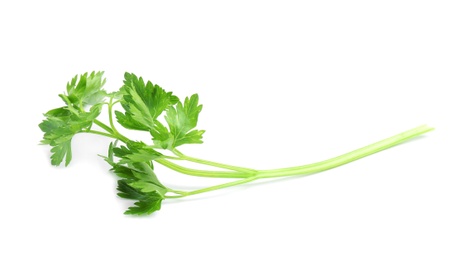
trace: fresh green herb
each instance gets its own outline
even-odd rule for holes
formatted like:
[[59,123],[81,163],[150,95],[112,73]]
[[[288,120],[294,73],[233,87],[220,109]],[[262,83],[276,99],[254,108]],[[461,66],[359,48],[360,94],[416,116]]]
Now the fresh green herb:
[[[434,129],[424,125],[334,158],[316,163],[288,168],[269,170],[258,170],[219,163],[188,156],[180,152],[177,147],[186,144],[200,144],[205,131],[196,129],[198,118],[202,108],[197,94],[181,100],[171,92],[167,92],[159,86],[129,73],[125,73],[124,84],[118,92],[108,93],[102,88],[105,82],[102,71],[74,77],[67,85],[66,93],[59,95],[66,104],[62,107],[53,109],[44,114],[45,118],[39,125],[44,134],[42,142],[51,146],[51,164],[57,166],[64,162],[67,166],[72,159],[71,140],[77,133],[88,133],[101,135],[113,139],[109,146],[107,156],[101,156],[112,166],[111,170],[119,177],[117,190],[120,197],[136,201],[125,213],[138,215],[149,214],[159,210],[164,199],[175,199],[247,183],[258,179],[310,174],[327,170],[353,161],[391,147]],[[158,163],[180,173],[195,176],[217,178],[235,178],[238,180],[197,190],[187,191],[171,189],[160,182],[154,172],[153,163]],[[118,123],[128,129],[146,131],[151,135],[153,143],[149,144],[131,139],[121,134],[114,125],[114,113]],[[177,164],[182,160],[215,167],[220,170],[204,170],[188,168]],[[107,106],[108,116],[108,125],[97,119],[103,106]],[[115,104],[120,104],[124,111],[114,111]],[[94,130],[93,126],[101,127],[101,130]]]

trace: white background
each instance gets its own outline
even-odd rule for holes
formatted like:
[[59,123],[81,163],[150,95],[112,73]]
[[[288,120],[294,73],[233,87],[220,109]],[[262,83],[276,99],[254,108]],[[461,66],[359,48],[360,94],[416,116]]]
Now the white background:
[[[1,158],[0,219],[1,259],[386,259],[468,259],[468,159],[467,87],[468,83],[468,8],[466,1],[406,1],[1,1],[0,6],[1,126]],[[300,165],[332,157],[423,124],[437,127],[435,131],[415,140],[341,167],[316,175],[253,184],[175,202],[164,201],[161,211],[148,217],[131,217],[121,214],[130,203],[115,196],[116,179],[108,170],[109,166],[96,154],[105,154],[109,140],[102,136],[78,135],[73,142],[74,159],[68,168],[49,166],[49,147],[38,146],[42,134],[38,128],[43,112],[62,105],[58,96],[73,75],[93,70],[105,70],[108,81],[106,88],[113,91],[120,88],[124,71],[136,73],[181,96],[199,93],[204,107],[199,123],[201,129],[206,129],[205,144],[182,147],[182,151],[193,156],[260,169]],[[158,168],[158,176],[170,187],[193,189],[211,185],[216,181],[185,177],[164,168]]]

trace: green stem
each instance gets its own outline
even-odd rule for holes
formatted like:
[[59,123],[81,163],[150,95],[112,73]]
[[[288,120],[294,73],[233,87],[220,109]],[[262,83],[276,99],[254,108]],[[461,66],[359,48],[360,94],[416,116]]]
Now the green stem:
[[124,136],[117,131],[116,131],[102,122],[96,119],[95,118],[94,123],[102,128],[108,132],[113,135],[113,137],[120,140],[121,141],[125,143],[127,143],[130,139]]
[[[255,170],[247,168],[223,164],[200,159],[188,156],[185,155],[175,149],[172,151],[182,159],[193,162],[229,169],[230,169],[239,173],[237,174],[231,172],[228,176],[233,176],[242,177],[241,173],[248,174],[252,174],[249,176],[256,176],[259,178],[267,178],[316,173],[334,168],[339,166],[359,159],[389,148],[433,130],[433,128],[424,125],[419,127],[409,130],[394,136],[375,143],[353,151],[334,158],[311,164],[286,168],[282,168],[269,170]],[[197,173],[196,176],[213,177],[220,177],[217,171],[215,174],[201,174]],[[177,170],[174,166],[173,169]]]
[[114,131],[111,129],[113,128],[111,128],[102,122],[97,119],[93,119],[95,120],[93,122],[97,125],[111,134],[114,134]]
[[113,116],[112,109],[113,105],[112,100],[113,102],[113,97],[110,97],[110,99],[107,105],[108,107],[108,118],[111,129],[115,132],[113,133],[118,133],[118,132],[114,125],[113,120]]
[[247,178],[222,184],[209,187],[196,190],[188,192],[179,191],[175,191],[181,195],[173,196],[167,196],[167,198],[179,198],[188,196],[202,193],[221,189],[239,185],[251,182],[257,179],[257,177],[251,177]]
[[120,133],[117,129],[114,124],[113,117],[112,109],[114,104],[118,102],[119,101],[117,101],[113,103],[113,97],[111,97],[108,103],[108,115],[110,127],[114,134],[119,137],[119,139],[128,141],[129,139]]
[[84,133],[90,133],[104,136],[112,138],[116,138],[115,136],[107,133],[94,130],[88,130],[81,132]]
[[[180,191],[172,191],[180,195],[168,196],[168,198],[179,198],[229,187],[246,183],[262,178],[268,178],[289,176],[305,174],[312,174],[327,170],[351,162],[394,146],[420,135],[433,130],[434,129],[427,126],[421,126],[383,140],[356,150],[334,158],[320,162],[312,164],[294,167],[259,171],[252,176],[236,181],[188,192]],[[175,150],[175,154],[181,156],[181,158],[188,157]],[[197,159],[194,162],[201,160],[203,164],[208,161]],[[209,165],[215,164],[218,165],[218,163],[209,162]],[[205,177],[216,177],[211,174]],[[231,167],[240,168],[235,166],[228,166]],[[175,171],[180,171],[176,167]],[[188,158],[194,159],[192,156]],[[204,173],[208,173],[205,170]]]
[[252,177],[253,175],[254,174],[241,172],[231,171],[217,171],[201,170],[188,168],[174,163],[163,158],[156,158],[155,161],[166,167],[181,173],[193,176],[203,177],[220,178],[243,178]]
[[419,127],[412,129],[391,137],[375,143],[342,155],[334,158],[323,161],[317,163],[294,167],[270,170],[259,171],[258,178],[267,178],[289,176],[305,174],[310,174],[328,170],[348,163],[370,155],[400,144],[408,140],[433,130],[433,128],[424,125]]
[[183,158],[171,156],[163,155],[163,158],[173,160],[185,160]]
[[201,159],[184,155],[179,151],[177,149],[173,149],[172,151],[175,155],[179,156],[179,158],[184,160],[197,163],[216,167],[221,168],[227,169],[239,172],[254,174],[255,174],[259,171],[249,168],[234,166],[226,164],[219,163]]

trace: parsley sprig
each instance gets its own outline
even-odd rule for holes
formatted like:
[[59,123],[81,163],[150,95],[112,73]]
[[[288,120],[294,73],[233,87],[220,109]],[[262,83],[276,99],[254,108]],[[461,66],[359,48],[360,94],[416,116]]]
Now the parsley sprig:
[[[53,109],[44,114],[45,118],[38,126],[44,132],[42,144],[51,145],[51,164],[57,166],[64,162],[67,167],[72,158],[71,140],[76,134],[87,133],[100,135],[111,138],[107,156],[102,156],[111,166],[111,170],[119,177],[117,189],[120,197],[136,201],[125,213],[137,215],[150,214],[160,209],[162,201],[166,199],[175,199],[243,184],[259,179],[311,174],[331,169],[391,147],[433,130],[433,128],[423,125],[375,143],[331,159],[311,164],[287,168],[268,170],[260,170],[219,163],[185,155],[177,149],[184,144],[200,144],[205,131],[196,129],[199,115],[203,108],[196,94],[181,100],[171,92],[167,92],[159,86],[130,73],[125,73],[123,86],[116,92],[109,93],[104,90],[103,72],[94,72],[75,76],[67,85],[65,93],[58,96],[65,102],[64,106]],[[201,189],[189,191],[171,189],[159,181],[153,167],[154,162],[180,173],[194,176],[216,178],[234,178],[238,180]],[[152,144],[131,139],[121,134],[115,126],[114,119],[124,128],[148,132],[152,139]],[[218,170],[204,170],[190,168],[180,165],[178,161],[188,161],[218,168]],[[108,113],[108,125],[97,119],[105,105]],[[114,110],[115,104],[119,104],[123,111]],[[95,130],[96,126],[101,130]]]

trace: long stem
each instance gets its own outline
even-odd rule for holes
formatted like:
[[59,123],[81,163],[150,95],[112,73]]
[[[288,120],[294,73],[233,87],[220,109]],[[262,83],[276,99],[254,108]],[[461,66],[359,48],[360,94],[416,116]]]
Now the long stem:
[[217,171],[201,170],[188,168],[174,163],[163,158],[158,158],[154,160],[162,165],[167,167],[180,173],[186,174],[188,175],[201,177],[222,178],[244,178],[251,177],[255,174],[249,173],[240,172],[232,171]]
[[260,171],[258,177],[261,178],[266,178],[288,176],[317,173],[323,171],[328,170],[359,159],[392,147],[422,134],[433,130],[433,128],[424,125],[419,127],[412,129],[391,137],[375,143],[342,155],[337,157],[316,163],[307,165],[287,168]]
[[229,169],[235,171],[247,173],[255,174],[259,171],[249,168],[234,166],[226,164],[219,163],[201,159],[188,156],[185,155],[176,149],[172,149],[174,150],[172,151],[175,155],[179,156],[179,158],[184,160],[198,163],[202,164],[216,167],[220,168]]
[[188,196],[202,193],[221,189],[238,185],[244,184],[250,182],[251,182],[257,179],[257,177],[251,177],[247,178],[222,184],[209,187],[187,192],[176,191],[181,195],[167,197],[170,198],[179,198]]
[[[268,178],[307,174],[317,173],[323,171],[351,162],[394,146],[434,129],[427,126],[421,126],[364,147],[345,154],[331,159],[316,163],[307,165],[280,169],[259,171],[255,175],[236,181],[188,192],[178,191],[173,191],[179,195],[174,196],[168,196],[168,198],[179,198],[229,187],[253,181],[262,178]],[[187,157],[176,150],[174,154],[181,156],[181,158]],[[208,165],[213,165],[210,161]],[[198,162],[199,159],[193,160]],[[203,160],[201,161],[205,162],[207,161]]]
[[[433,128],[423,125],[388,138],[337,157],[319,162],[300,166],[267,170],[260,170],[256,171],[252,169],[218,163],[192,157],[184,155],[175,149],[173,152],[181,158],[190,161],[232,170],[245,173],[250,173],[259,178],[266,178],[316,173],[337,167],[389,148],[433,130]],[[207,176],[210,177],[219,177],[217,176]]]

